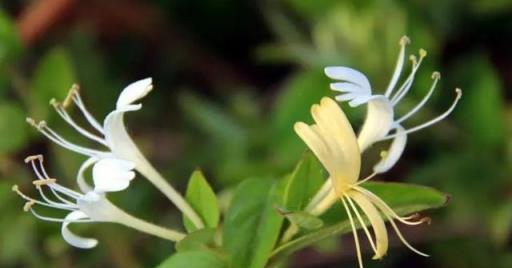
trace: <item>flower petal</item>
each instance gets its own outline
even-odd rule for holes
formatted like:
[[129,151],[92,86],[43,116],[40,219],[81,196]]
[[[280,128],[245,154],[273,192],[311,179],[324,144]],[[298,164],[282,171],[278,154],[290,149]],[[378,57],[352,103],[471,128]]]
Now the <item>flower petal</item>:
[[392,142],[389,150],[383,158],[383,159],[376,164],[373,168],[375,173],[383,173],[387,171],[393,167],[397,163],[401,156],[405,148],[407,140],[407,135],[404,128],[399,125],[396,128],[396,135]]
[[368,198],[362,194],[354,190],[350,190],[352,191],[348,191],[346,195],[353,199],[358,205],[362,210],[367,217],[373,229],[375,234],[376,246],[376,252],[372,259],[381,259],[386,253],[388,249],[388,237],[386,228],[383,220],[380,213],[378,211]]
[[368,102],[367,115],[364,123],[358,136],[358,143],[361,151],[365,150],[374,143],[388,134],[390,130],[393,123],[393,119],[394,115],[393,108],[390,103],[388,99],[383,96],[376,96]]
[[79,220],[84,219],[89,217],[82,211],[73,211],[66,216],[62,225],[61,229],[61,233],[65,241],[71,245],[75,247],[85,249],[89,249],[95,247],[98,243],[97,239],[87,238],[81,237],[74,234],[68,229],[68,225],[73,222]]
[[129,186],[130,182],[135,176],[135,172],[131,171],[136,167],[134,163],[129,161],[113,158],[105,158],[100,160],[94,165],[93,170],[93,179],[95,187],[94,190],[96,192],[109,192],[120,191],[125,189]]
[[340,67],[327,67],[323,70],[327,76],[333,79],[341,80],[349,82],[354,84],[362,88],[366,94],[371,95],[371,88],[370,83],[366,76],[362,73],[354,69],[346,67],[338,66]]
[[92,165],[98,161],[99,160],[95,157],[91,157],[84,161],[80,167],[77,174],[77,183],[81,191],[84,193],[88,192],[92,190],[92,187],[85,181],[84,172]]
[[152,89],[152,78],[147,78],[135,82],[127,86],[121,93],[117,101],[116,105],[116,109],[122,109],[123,107],[131,105],[134,102],[142,98],[148,94]]
[[137,161],[142,157],[139,150],[136,145],[128,134],[124,124],[124,111],[117,110],[110,113],[106,118],[104,122],[105,138],[109,147],[116,158],[124,159],[132,162],[137,165]]

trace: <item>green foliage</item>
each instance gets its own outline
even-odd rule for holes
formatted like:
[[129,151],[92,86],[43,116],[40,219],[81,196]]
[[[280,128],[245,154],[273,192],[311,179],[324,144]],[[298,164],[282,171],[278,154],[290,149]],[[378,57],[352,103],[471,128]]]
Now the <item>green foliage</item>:
[[243,182],[238,186],[225,217],[223,229],[223,248],[230,255],[233,267],[250,268],[264,267],[277,240],[283,219],[276,211],[276,206],[282,205],[282,188],[275,184],[272,180],[260,178],[258,179],[250,179]]
[[31,84],[31,103],[30,101],[31,114],[40,118],[45,118],[48,116],[49,106],[49,100],[53,98],[60,100],[65,98],[72,84],[76,82],[76,78],[74,72],[70,57],[63,48],[54,48],[42,57],[35,70]]
[[215,229],[205,228],[206,229],[201,229],[188,234],[185,238],[181,240],[176,243],[176,250],[179,252],[192,251],[209,249],[214,247],[214,243]]
[[184,267],[191,268],[225,268],[229,267],[220,257],[211,252],[205,251],[188,251],[174,254],[156,268],[180,268]]
[[[195,170],[192,174],[189,181],[185,198],[196,212],[198,213],[200,217],[208,228],[214,228],[218,226],[220,214],[219,209],[217,204],[217,200],[214,192],[200,170]],[[196,231],[197,229],[189,219],[183,214],[183,222],[188,232]]]
[[27,126],[25,122],[25,115],[23,111],[19,106],[13,103],[8,102],[0,103],[0,131],[4,138],[0,139],[0,153],[7,153],[12,152],[21,148],[27,142],[28,138],[28,132]]
[[321,228],[324,224],[324,222],[319,218],[311,214],[304,211],[300,211],[296,212],[282,212],[282,213],[291,223],[296,225],[301,228],[308,230],[313,230]]
[[10,19],[5,13],[4,11],[0,10],[0,65],[12,62],[15,58],[21,54],[22,50],[22,46],[13,23]]

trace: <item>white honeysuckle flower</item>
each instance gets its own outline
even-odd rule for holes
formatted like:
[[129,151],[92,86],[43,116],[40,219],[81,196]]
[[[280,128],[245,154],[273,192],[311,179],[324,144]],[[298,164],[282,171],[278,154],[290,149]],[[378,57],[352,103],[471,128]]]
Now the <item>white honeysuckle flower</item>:
[[[129,135],[124,124],[124,113],[131,111],[136,111],[142,109],[142,104],[136,102],[147,95],[153,88],[151,77],[132,83],[123,89],[117,100],[115,109],[106,116],[102,125],[95,119],[85,106],[80,95],[78,85],[74,85],[65,99],[62,103],[52,99],[50,103],[61,117],[80,134],[106,148],[106,150],[100,150],[79,145],[64,138],[48,126],[45,121],[36,122],[31,118],[27,118],[27,122],[52,141],[65,148],[75,152],[89,157],[80,167],[77,176],[77,182],[81,192],[96,191],[107,192],[120,191],[126,189],[135,175],[133,168],[144,176],[174,203],[194,224],[198,228],[204,228],[203,221],[186,201],[156,170],[143,155]],[[90,125],[98,133],[93,133],[77,124],[66,110],[71,103],[75,104]],[[87,184],[84,178],[84,172],[93,165],[95,189]]]
[[403,83],[397,87],[405,62],[405,47],[411,41],[405,36],[400,39],[400,50],[394,72],[384,94],[379,94],[373,93],[369,80],[363,73],[348,67],[326,67],[325,72],[328,77],[342,81],[331,83],[331,89],[342,93],[335,97],[339,101],[348,101],[349,105],[354,107],[367,103],[367,116],[358,136],[358,143],[362,152],[375,143],[383,140],[394,139],[388,152],[384,152],[382,160],[374,166],[374,172],[379,173],[385,172],[394,166],[400,157],[406,144],[407,134],[417,131],[430,126],[442,120],[450,114],[456,106],[461,96],[461,89],[456,89],[456,97],[451,106],[441,115],[417,126],[409,128],[405,128],[402,124],[422,108],[431,97],[440,78],[440,74],[437,71],[432,74],[433,83],[424,98],[413,108],[403,116],[396,118],[395,109],[399,102],[404,98],[411,88],[416,74],[427,52],[420,48],[418,60],[414,55],[409,56],[412,62],[412,70]]
[[[102,125],[92,116],[86,108],[80,96],[78,86],[74,84],[67,97],[62,103],[52,100],[50,102],[60,116],[72,127],[85,137],[90,139],[109,149],[105,151],[84,147],[70,142],[48,127],[45,121],[37,123],[32,118],[27,118],[27,122],[29,123],[48,138],[57,144],[67,149],[90,157],[83,164],[79,171],[78,179],[78,183],[82,191],[87,191],[92,189],[84,182],[82,173],[92,165],[100,165],[101,167],[95,168],[97,175],[97,180],[96,185],[100,185],[104,191],[120,191],[126,189],[129,185],[129,181],[133,179],[134,173],[125,167],[135,168],[141,159],[140,152],[128,134],[124,125],[124,113],[130,111],[135,111],[141,109],[142,104],[133,104],[148,93],[153,87],[151,78],[146,78],[135,82],[129,85],[121,92],[116,105],[116,109],[109,114],[105,119]],[[99,134],[95,134],[78,125],[67,112],[65,109],[71,102],[75,103],[82,113],[87,121]],[[113,187],[106,187],[108,182],[98,183],[103,180],[101,175],[105,175],[111,180],[116,180],[120,183]],[[119,179],[129,177],[130,179],[121,180]]]
[[[21,197],[27,201],[24,207],[24,211],[29,211],[37,218],[45,221],[62,223],[61,232],[63,239],[72,246],[79,248],[87,249],[95,247],[98,243],[97,239],[81,237],[71,232],[67,226],[72,223],[108,222],[121,224],[168,240],[177,241],[185,237],[181,233],[155,225],[134,217],[128,214],[113,204],[106,198],[104,189],[87,191],[88,192],[78,192],[58,184],[55,179],[50,177],[46,171],[43,164],[43,157],[39,155],[26,157],[25,163],[30,163],[37,178],[33,183],[41,196],[42,200],[34,199],[22,193],[19,189],[17,185],[13,185],[13,191],[17,192]],[[50,217],[42,215],[35,210],[36,205],[62,210],[68,213],[65,217],[61,218]],[[108,185],[100,186],[96,185],[95,189],[100,188],[112,189],[112,185]],[[129,176],[122,178],[115,178],[118,180],[130,180]],[[100,170],[101,176],[106,176],[107,174]],[[102,159],[97,163],[101,164]],[[93,178],[95,182],[99,180]],[[118,176],[115,172],[113,175]],[[104,180],[100,180],[103,184]]]

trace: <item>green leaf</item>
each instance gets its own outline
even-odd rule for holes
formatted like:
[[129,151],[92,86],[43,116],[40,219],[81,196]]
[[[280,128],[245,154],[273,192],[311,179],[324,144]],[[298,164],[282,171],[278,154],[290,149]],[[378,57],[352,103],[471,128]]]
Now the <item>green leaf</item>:
[[[410,184],[396,183],[390,183],[372,182],[363,184],[362,186],[376,194],[400,215],[404,215],[432,208],[440,207],[446,204],[448,196],[432,188]],[[346,233],[351,231],[350,223],[346,218],[337,223],[317,230],[304,235],[282,245],[273,251],[272,255],[272,259],[277,259],[290,253],[302,248],[316,243],[331,236]]]
[[14,25],[9,17],[4,12],[0,10],[0,64],[3,64],[12,60],[22,52],[22,46],[18,36]]
[[25,144],[28,139],[27,125],[25,122],[25,114],[21,108],[17,105],[13,103],[3,102],[0,105],[0,132],[4,138],[0,139],[0,153],[7,153],[15,151]]
[[209,228],[204,228],[206,229],[201,229],[188,234],[185,238],[181,240],[176,243],[176,249],[178,252],[191,251],[202,250],[210,248],[214,243],[215,229]]
[[314,230],[320,228],[324,225],[323,220],[307,212],[303,211],[298,211],[296,212],[283,212],[282,214],[289,220],[293,223],[302,228],[309,230]]
[[282,205],[282,195],[283,187],[268,179],[250,179],[241,183],[237,188],[225,217],[223,232],[223,246],[225,250],[231,257],[233,267],[238,268],[251,268],[264,267],[276,243],[281,227],[284,218],[278,214],[275,208]]
[[47,117],[49,107],[49,101],[53,98],[60,100],[65,98],[70,88],[75,81],[75,74],[69,57],[65,50],[59,48],[55,48],[46,54],[40,61],[35,71],[32,81],[31,108],[32,108],[31,113],[41,118]]
[[[219,221],[220,213],[215,194],[211,187],[208,183],[201,171],[197,170],[192,173],[189,181],[185,198],[203,221],[206,227],[213,228],[217,227]],[[192,232],[198,230],[189,219],[184,214],[183,218],[184,224],[188,232]]]
[[302,211],[324,182],[323,168],[314,155],[309,151],[307,151],[299,162],[290,176],[286,181],[283,196],[286,210],[293,211]]
[[208,251],[188,251],[174,254],[156,268],[181,268],[185,267],[190,268],[227,268],[228,266],[224,260],[219,256],[212,252]]

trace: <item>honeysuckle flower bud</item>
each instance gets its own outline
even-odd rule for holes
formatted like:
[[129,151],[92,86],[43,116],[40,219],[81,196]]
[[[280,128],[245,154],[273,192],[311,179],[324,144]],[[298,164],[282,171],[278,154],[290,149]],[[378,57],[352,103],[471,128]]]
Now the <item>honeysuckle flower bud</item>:
[[[359,181],[361,162],[360,146],[351,125],[343,112],[334,100],[327,98],[323,98],[320,103],[312,106],[311,111],[315,124],[309,125],[302,122],[297,122],[294,127],[295,131],[311,150],[329,173],[329,179],[332,183],[332,187],[320,204],[310,212],[315,215],[320,214],[332,205],[333,201],[341,200],[350,220],[356,246],[359,266],[363,267],[358,235],[354,218],[358,220],[364,231],[374,252],[373,259],[380,259],[388,252],[388,237],[383,217],[387,218],[403,243],[409,248],[420,255],[427,256],[427,255],[415,249],[404,239],[395,223],[395,219],[407,225],[416,225],[426,221],[426,219],[412,220],[416,216],[406,217],[400,217],[380,198],[360,185],[375,175],[375,173],[364,179]],[[373,237],[368,229],[360,211],[366,216],[374,232]]]
[[402,124],[422,108],[430,98],[440,78],[440,74],[437,71],[432,74],[433,83],[424,98],[413,108],[403,116],[396,118],[395,112],[395,108],[399,103],[407,94],[411,88],[416,74],[423,60],[427,54],[422,48],[419,52],[419,60],[413,55],[409,58],[412,62],[412,69],[410,73],[402,84],[398,86],[398,81],[401,75],[405,61],[405,47],[410,41],[405,35],[400,41],[400,50],[396,65],[395,70],[384,94],[380,94],[372,93],[372,89],[369,81],[363,73],[348,67],[326,67],[325,72],[328,77],[338,80],[344,81],[331,83],[331,89],[342,93],[335,97],[339,101],[349,101],[350,106],[355,107],[365,103],[368,105],[367,110],[367,116],[358,136],[358,142],[362,152],[372,145],[377,142],[389,139],[394,139],[388,152],[385,152],[381,161],[374,166],[374,172],[379,173],[385,172],[394,166],[400,157],[405,147],[407,139],[407,134],[417,131],[432,125],[440,121],[449,115],[453,110],[457,104],[461,96],[461,90],[456,88],[456,97],[447,111],[437,117],[417,126],[409,128],[402,127]]
[[[115,109],[106,116],[101,125],[86,108],[80,95],[78,86],[74,84],[65,100],[61,103],[53,99],[50,103],[61,117],[80,134],[106,148],[106,150],[100,150],[79,145],[64,138],[48,126],[45,121],[35,122],[32,118],[27,118],[27,122],[52,141],[65,148],[75,152],[89,157],[80,167],[77,176],[77,183],[82,192],[94,191],[103,192],[121,191],[128,187],[135,174],[132,170],[136,170],[142,174],[173,202],[194,224],[198,228],[203,228],[204,224],[201,219],[184,199],[153,167],[140,151],[129,135],[124,124],[124,116],[125,112],[140,110],[143,104],[135,103],[148,94],[153,88],[151,77],[134,82],[123,89],[116,102]],[[96,133],[91,132],[77,124],[65,108],[71,104],[75,104]],[[84,172],[93,165],[95,189],[93,189],[84,179]]]
[[[63,238],[66,242],[75,247],[86,249],[95,247],[98,243],[97,239],[81,237],[71,232],[67,226],[72,223],[110,222],[117,223],[166,239],[174,241],[182,239],[184,235],[178,232],[154,225],[132,216],[122,210],[110,202],[105,196],[103,188],[108,188],[112,186],[108,185],[95,185],[94,190],[83,192],[78,192],[63,186],[57,183],[56,179],[49,177],[43,165],[43,157],[40,155],[27,157],[25,161],[31,165],[37,178],[33,183],[40,194],[42,200],[34,199],[22,193],[19,189],[17,185],[13,186],[13,191],[17,192],[21,197],[27,201],[24,207],[24,211],[29,211],[37,218],[45,221],[62,223],[61,232]],[[36,211],[35,206],[37,205],[56,209],[68,212],[66,216],[62,218],[50,217],[42,215]],[[124,180],[129,179],[129,177],[118,177],[113,180]],[[94,181],[109,181],[104,178],[100,180],[94,177]],[[107,176],[108,174],[100,172],[100,176]],[[119,176],[119,173],[113,173],[112,176]],[[97,162],[101,165],[103,160]],[[116,163],[122,165],[127,163]]]

